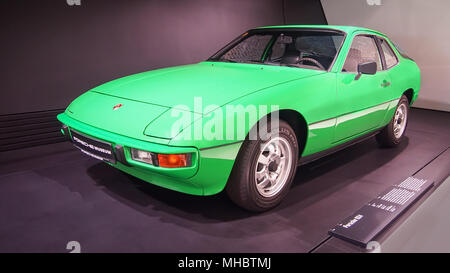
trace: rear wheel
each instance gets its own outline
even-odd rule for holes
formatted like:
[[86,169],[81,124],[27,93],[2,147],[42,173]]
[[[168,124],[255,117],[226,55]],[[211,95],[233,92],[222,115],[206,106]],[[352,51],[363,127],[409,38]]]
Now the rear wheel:
[[227,193],[232,201],[244,208],[251,211],[264,211],[277,206],[288,192],[295,174],[298,158],[298,146],[296,136],[291,127],[285,122],[280,120],[278,128],[261,131],[268,132],[268,136],[255,140],[245,140],[240,151],[226,188]]
[[408,120],[409,106],[409,101],[406,96],[403,95],[399,101],[394,116],[390,122],[376,137],[379,144],[384,147],[395,147],[401,142],[404,137],[407,125]]

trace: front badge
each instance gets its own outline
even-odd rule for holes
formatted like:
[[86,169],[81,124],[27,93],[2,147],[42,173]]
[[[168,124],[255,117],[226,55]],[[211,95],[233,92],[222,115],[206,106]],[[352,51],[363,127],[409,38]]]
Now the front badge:
[[119,108],[123,106],[123,104],[118,104],[114,106],[113,109],[114,110],[118,110]]

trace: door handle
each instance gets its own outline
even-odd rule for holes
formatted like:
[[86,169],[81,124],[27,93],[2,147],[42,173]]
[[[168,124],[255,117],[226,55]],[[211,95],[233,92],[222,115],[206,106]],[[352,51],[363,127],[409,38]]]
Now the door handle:
[[385,81],[384,80],[382,84],[381,82],[381,87],[385,87],[390,86],[391,82]]

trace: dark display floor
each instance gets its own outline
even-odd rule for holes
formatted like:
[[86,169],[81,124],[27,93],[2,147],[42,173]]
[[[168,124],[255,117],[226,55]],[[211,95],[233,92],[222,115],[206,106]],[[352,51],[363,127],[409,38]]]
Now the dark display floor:
[[[416,109],[412,109],[406,139],[397,149],[379,149],[374,138],[299,168],[292,189],[282,204],[274,210],[261,214],[248,213],[233,205],[223,193],[215,196],[205,197],[190,196],[156,187],[128,176],[103,163],[86,157],[68,143],[62,143],[0,153],[0,252],[68,252],[65,247],[69,241],[79,241],[82,252],[300,252],[323,251],[363,251],[327,234],[328,230],[393,184],[413,174],[441,182],[450,174],[450,113]],[[425,196],[397,221],[402,221],[425,200]],[[392,233],[398,224],[394,224],[382,237]]]

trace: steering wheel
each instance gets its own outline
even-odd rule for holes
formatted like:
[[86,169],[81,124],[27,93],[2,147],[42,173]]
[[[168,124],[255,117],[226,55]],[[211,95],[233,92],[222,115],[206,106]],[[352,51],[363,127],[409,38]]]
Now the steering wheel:
[[318,61],[312,58],[306,57],[302,57],[304,58],[300,58],[297,62],[298,63],[300,63],[304,61],[312,63],[316,66],[320,68],[321,69],[325,70],[325,68]]

